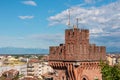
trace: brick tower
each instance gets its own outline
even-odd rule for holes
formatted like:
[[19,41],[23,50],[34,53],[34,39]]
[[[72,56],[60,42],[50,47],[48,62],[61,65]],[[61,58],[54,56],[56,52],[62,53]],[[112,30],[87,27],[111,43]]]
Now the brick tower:
[[99,65],[100,64],[100,60],[105,60],[106,54],[106,48],[103,46],[97,46],[94,44],[90,44],[89,41],[89,30],[85,29],[74,28],[72,29],[67,29],[65,32],[65,44],[61,44],[58,46],[52,46],[50,47],[49,62],[50,66],[54,68],[55,73],[53,77],[53,80],[97,80],[102,80],[101,73]]

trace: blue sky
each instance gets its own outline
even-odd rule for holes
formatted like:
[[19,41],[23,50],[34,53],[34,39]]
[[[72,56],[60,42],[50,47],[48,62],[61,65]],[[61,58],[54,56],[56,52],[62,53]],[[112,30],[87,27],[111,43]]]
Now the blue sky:
[[68,20],[68,10],[70,10],[71,14],[71,25],[75,25],[75,20],[76,18],[80,18],[79,24],[79,28],[86,28],[90,30],[90,41],[91,43],[95,43],[98,45],[104,45],[107,47],[107,51],[120,51],[120,4],[119,6],[120,2],[119,0],[50,0],[52,1],[44,0],[1,0],[0,5],[0,47],[14,47],[35,48],[43,48],[48,49],[50,45],[51,46],[55,45],[59,45],[59,43],[64,43],[64,30],[68,28],[66,24]]

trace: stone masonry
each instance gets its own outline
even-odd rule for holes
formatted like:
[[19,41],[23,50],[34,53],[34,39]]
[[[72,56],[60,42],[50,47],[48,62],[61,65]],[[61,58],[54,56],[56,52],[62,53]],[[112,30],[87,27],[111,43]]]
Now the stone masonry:
[[72,29],[66,29],[65,32],[65,44],[61,44],[58,46],[52,46],[50,47],[49,62],[50,66],[53,67],[54,70],[56,75],[53,78],[53,80],[96,80],[94,79],[102,80],[99,64],[100,64],[100,60],[106,60],[106,50],[105,46],[97,46],[94,44],[90,44],[89,41],[89,30],[85,29],[74,28]]

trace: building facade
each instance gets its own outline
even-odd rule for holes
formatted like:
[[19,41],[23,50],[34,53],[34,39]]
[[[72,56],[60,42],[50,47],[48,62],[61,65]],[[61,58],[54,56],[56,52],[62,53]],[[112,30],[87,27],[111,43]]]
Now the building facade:
[[37,60],[39,59],[30,59],[27,64],[27,76],[38,76],[38,77],[44,74],[49,72],[53,72],[53,70],[48,64],[48,62]]
[[106,55],[107,61],[110,66],[113,66],[117,64],[120,64],[120,55],[116,53],[112,54],[108,54]]
[[74,28],[72,29],[67,29],[65,32],[65,44],[61,44],[58,46],[52,46],[50,47],[49,62],[50,66],[53,67],[54,71],[54,76],[50,79],[57,80],[96,80],[94,79],[102,80],[101,73],[99,65],[100,64],[100,60],[106,60],[106,48],[103,46],[97,46],[94,44],[90,44],[89,41],[89,30],[85,29]]
[[37,59],[30,59],[27,64],[27,76],[39,76],[39,65],[40,61]]
[[0,71],[1,75],[3,72],[8,71],[12,69],[14,69],[18,71],[19,71],[20,76],[21,74],[25,76],[27,76],[27,64],[22,64],[20,65],[8,66],[0,66]]

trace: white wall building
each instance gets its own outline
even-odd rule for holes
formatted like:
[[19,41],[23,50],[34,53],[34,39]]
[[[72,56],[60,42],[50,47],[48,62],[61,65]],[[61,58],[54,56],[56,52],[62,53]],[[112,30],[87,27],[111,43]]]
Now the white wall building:
[[49,72],[53,72],[53,70],[48,64],[48,62],[41,62],[41,64],[39,64],[39,74],[42,75]]
[[53,70],[48,64],[48,62],[46,62],[40,61],[36,59],[32,59],[28,61],[27,70],[28,77],[29,76],[40,76],[44,74],[49,72],[53,72]]
[[8,66],[0,66],[0,73],[2,73],[6,71],[8,71],[12,69],[18,70],[19,72],[19,74],[23,74],[25,77],[27,74],[27,64],[23,64],[21,65]]

